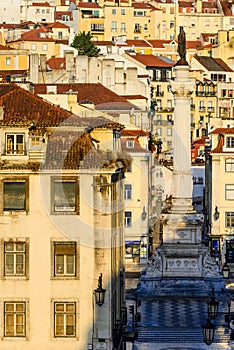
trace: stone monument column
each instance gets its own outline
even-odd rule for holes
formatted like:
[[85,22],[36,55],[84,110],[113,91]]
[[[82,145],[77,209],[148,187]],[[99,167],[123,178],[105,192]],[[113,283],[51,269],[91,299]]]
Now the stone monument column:
[[189,67],[186,61],[175,66],[175,80],[171,82],[172,90],[174,97],[174,118],[173,139],[172,144],[174,152],[174,156],[173,163],[174,167],[172,180],[173,182],[172,205],[171,212],[189,212],[193,211],[192,202],[192,178],[191,163],[190,140],[190,111],[191,97],[194,87],[194,82],[189,77]]
[[163,242],[156,250],[152,256],[144,275],[142,274],[139,290],[139,295],[148,295],[163,296],[167,295],[186,296],[207,296],[211,291],[212,286],[216,291],[221,291],[224,285],[222,277],[214,259],[210,257],[208,249],[202,244],[201,235],[201,227],[203,216],[196,213],[192,205],[192,180],[191,157],[190,134],[190,97],[194,88],[194,82],[189,76],[189,66],[186,60],[186,42],[183,27],[180,27],[180,33],[178,37],[178,51],[180,58],[175,67],[175,79],[171,81],[172,90],[174,97],[174,120],[173,139],[174,165],[172,177],[172,201],[171,208],[164,211],[161,216],[163,227]]

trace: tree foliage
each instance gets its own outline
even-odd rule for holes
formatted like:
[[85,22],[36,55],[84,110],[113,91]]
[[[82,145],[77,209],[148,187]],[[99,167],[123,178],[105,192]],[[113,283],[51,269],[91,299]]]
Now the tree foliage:
[[73,47],[77,49],[78,51],[78,55],[82,55],[90,57],[96,57],[99,55],[100,49],[95,46],[93,41],[92,40],[92,36],[90,32],[87,32],[87,33],[84,31],[75,35],[74,39],[71,45]]

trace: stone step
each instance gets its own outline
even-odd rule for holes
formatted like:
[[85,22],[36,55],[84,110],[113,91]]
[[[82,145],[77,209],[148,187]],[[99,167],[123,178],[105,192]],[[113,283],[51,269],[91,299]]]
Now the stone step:
[[[203,337],[201,328],[164,328],[149,327],[145,328],[138,328],[138,342],[166,343],[170,342],[175,343],[203,343]],[[227,343],[230,337],[228,328],[221,327],[216,329],[214,343]]]

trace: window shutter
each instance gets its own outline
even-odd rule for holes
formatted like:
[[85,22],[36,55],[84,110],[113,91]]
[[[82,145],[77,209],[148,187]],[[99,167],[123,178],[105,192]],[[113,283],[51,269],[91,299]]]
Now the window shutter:
[[72,243],[69,242],[65,243],[55,243],[54,250],[56,255],[75,255],[76,251],[76,243]]

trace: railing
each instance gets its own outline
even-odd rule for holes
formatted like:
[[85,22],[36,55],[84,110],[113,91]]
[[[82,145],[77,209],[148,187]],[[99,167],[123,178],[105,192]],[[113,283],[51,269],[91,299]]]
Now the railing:
[[200,106],[199,108],[199,112],[205,112],[206,111],[206,107]]
[[195,123],[193,122],[194,123],[190,123],[190,127],[193,128],[195,128]]
[[207,111],[211,113],[214,112],[214,107],[207,107]]
[[190,107],[191,110],[195,110],[195,104],[191,104]]
[[156,94],[156,97],[163,97],[164,96],[164,92],[156,92],[155,96]]

